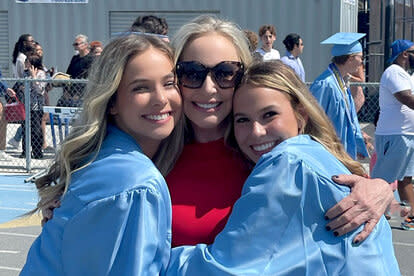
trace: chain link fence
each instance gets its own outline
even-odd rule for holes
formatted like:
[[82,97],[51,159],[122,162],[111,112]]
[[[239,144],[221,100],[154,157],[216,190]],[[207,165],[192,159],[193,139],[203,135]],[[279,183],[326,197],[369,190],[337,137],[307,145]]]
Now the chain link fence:
[[15,95],[9,95],[4,89],[0,89],[2,106],[0,113],[0,173],[9,173],[40,172],[49,167],[57,149],[65,136],[70,131],[70,121],[78,112],[82,97],[88,80],[56,80],[48,79],[44,80],[30,79],[19,79],[5,78],[0,80],[15,92]]

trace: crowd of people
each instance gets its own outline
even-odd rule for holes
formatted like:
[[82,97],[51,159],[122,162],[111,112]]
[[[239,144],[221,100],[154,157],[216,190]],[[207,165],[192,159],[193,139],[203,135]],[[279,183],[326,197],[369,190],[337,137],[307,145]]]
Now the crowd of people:
[[[240,29],[235,23],[212,16],[200,16],[181,26],[170,42],[166,19],[150,15],[137,18],[126,33],[110,41],[104,48],[101,42],[90,43],[85,35],[76,36],[73,46],[78,53],[72,57],[67,73],[74,78],[88,78],[88,85],[77,88],[66,86],[59,104],[84,107],[46,175],[36,181],[40,199],[36,210],[44,213],[42,232],[32,245],[21,275],[343,275],[400,275],[392,244],[391,230],[384,215],[393,203],[394,195],[388,183],[397,180],[401,198],[413,205],[411,130],[404,120],[411,117],[413,83],[407,71],[414,63],[414,43],[406,41],[393,43],[393,53],[391,79],[381,80],[380,107],[386,106],[382,97],[406,107],[400,117],[401,123],[399,137],[392,131],[376,133],[379,173],[374,169],[377,179],[369,179],[357,157],[368,157],[364,136],[359,125],[355,103],[348,83],[351,76],[362,78],[363,49],[359,41],[363,34],[336,34],[321,43],[332,44],[332,63],[308,88],[305,84],[305,72],[300,56],[305,45],[299,34],[289,33],[283,41],[287,51],[283,57],[273,48],[277,29],[272,25],[262,25],[257,33]],[[45,78],[47,69],[30,54],[21,52],[31,78]],[[41,106],[45,89],[33,83],[34,105]],[[413,230],[413,210],[403,221],[404,229]],[[39,130],[43,114],[30,107],[38,123],[31,127]],[[0,87],[7,95],[19,94],[13,89]],[[41,131],[36,131],[32,139],[43,139]],[[390,173],[389,162],[398,167],[398,159],[400,166]],[[395,74],[404,80],[393,84]],[[33,146],[32,153],[36,159],[38,153]],[[385,120],[380,114],[379,127]],[[385,162],[389,154],[395,159]],[[98,59],[92,54],[101,53]]]
[[[43,79],[52,78],[55,72],[54,67],[48,69],[43,62],[43,49],[39,42],[35,41],[31,34],[23,34],[19,38],[14,47],[12,56],[13,72],[13,77],[21,79],[30,78],[42,80]],[[36,159],[42,159],[44,150],[48,148],[46,136],[46,125],[49,118],[49,114],[43,112],[43,105],[49,105],[49,93],[53,86],[49,83],[40,81],[38,82],[30,82],[30,123],[31,143],[32,147],[31,154],[31,158]],[[71,78],[78,79],[87,79],[88,70],[95,56],[99,56],[103,48],[102,42],[98,41],[93,41],[89,44],[86,35],[79,34],[75,39],[73,46],[76,52],[70,63],[66,72]],[[80,106],[85,85],[76,83],[63,86],[63,94],[56,104],[59,106]],[[6,83],[2,83],[1,96],[2,99],[1,110],[2,115],[5,104],[16,101],[25,102],[25,88],[22,82],[16,82],[12,88],[8,88]],[[23,148],[19,158],[26,158],[25,137],[25,121],[22,121],[20,127],[16,130],[15,134],[7,143],[14,148]],[[13,159],[5,153],[7,132],[7,121],[1,115],[0,123],[1,132],[0,137],[0,160],[7,161]]]

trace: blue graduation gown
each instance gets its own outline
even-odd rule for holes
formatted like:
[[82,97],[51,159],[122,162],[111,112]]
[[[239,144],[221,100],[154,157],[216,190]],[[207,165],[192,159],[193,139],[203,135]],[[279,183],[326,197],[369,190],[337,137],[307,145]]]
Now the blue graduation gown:
[[354,102],[350,90],[346,88],[346,99],[331,69],[327,68],[310,86],[310,90],[330,119],[334,127],[348,154],[355,160],[358,152],[367,158],[368,154],[361,131]]
[[71,183],[67,192],[62,199],[60,208],[55,209],[53,219],[46,223],[40,235],[32,245],[21,275],[135,275],[155,275],[164,274],[169,260],[171,244],[171,204],[168,188],[162,176],[149,158],[143,154],[140,148],[133,138],[113,126],[108,126],[108,134],[96,159],[91,165],[73,174]]
[[360,246],[353,246],[352,240],[362,227],[341,237],[336,237],[325,229],[324,214],[329,208],[349,194],[349,188],[335,184],[331,179],[332,174],[349,174],[348,170],[322,146],[306,135],[302,135],[288,139],[263,156],[256,165],[244,186],[241,198],[236,202],[231,215],[224,229],[216,238],[213,244],[173,248],[167,275],[316,275],[400,275],[392,244],[391,229],[384,217],[379,222],[370,236]]

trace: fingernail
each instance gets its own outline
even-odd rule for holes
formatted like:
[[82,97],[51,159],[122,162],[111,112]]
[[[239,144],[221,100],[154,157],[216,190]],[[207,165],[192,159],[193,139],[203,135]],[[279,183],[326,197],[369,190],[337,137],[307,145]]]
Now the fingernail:
[[330,231],[331,229],[331,227],[329,226],[327,226],[325,227],[327,231]]
[[338,175],[333,175],[332,178],[338,178]]
[[325,215],[324,218],[325,220],[329,220],[329,217]]
[[339,234],[339,233],[335,231],[334,234],[334,236],[338,236]]

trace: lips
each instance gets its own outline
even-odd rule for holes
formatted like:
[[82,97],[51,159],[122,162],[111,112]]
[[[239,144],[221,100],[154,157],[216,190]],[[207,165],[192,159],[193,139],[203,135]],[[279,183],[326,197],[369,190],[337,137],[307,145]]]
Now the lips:
[[259,152],[267,152],[274,148],[276,146],[276,142],[274,141],[272,142],[268,142],[256,145],[252,145],[251,147],[254,151]]
[[149,120],[156,121],[162,121],[168,119],[172,114],[172,112],[164,112],[166,113],[159,114],[155,114],[143,115],[143,117]]
[[212,109],[216,108],[220,106],[222,102],[206,103],[201,103],[193,102],[194,105],[199,108],[204,109]]

